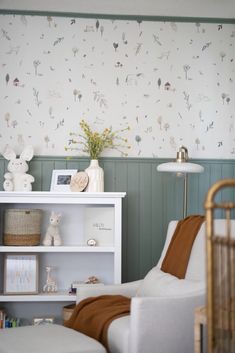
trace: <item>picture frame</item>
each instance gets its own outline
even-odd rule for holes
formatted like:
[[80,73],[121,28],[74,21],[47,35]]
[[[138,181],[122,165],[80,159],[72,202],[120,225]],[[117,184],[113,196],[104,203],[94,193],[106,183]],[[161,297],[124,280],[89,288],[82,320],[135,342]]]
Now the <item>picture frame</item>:
[[72,176],[74,176],[77,172],[77,170],[70,170],[64,169],[66,170],[60,169],[62,170],[53,170],[52,175],[51,182],[50,191],[63,192],[70,192],[70,184]]
[[12,295],[25,294],[38,294],[38,254],[13,254],[5,254],[4,259],[4,284],[3,293]]

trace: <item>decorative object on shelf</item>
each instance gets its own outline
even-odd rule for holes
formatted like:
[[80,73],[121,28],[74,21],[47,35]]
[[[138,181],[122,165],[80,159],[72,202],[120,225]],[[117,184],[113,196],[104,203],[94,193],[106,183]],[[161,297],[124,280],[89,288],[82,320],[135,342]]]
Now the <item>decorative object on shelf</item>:
[[87,173],[89,180],[88,185],[85,191],[88,192],[103,192],[104,190],[104,173],[103,169],[99,166],[99,163],[97,159],[91,159],[89,167],[84,171]]
[[35,326],[47,324],[54,324],[54,318],[52,317],[42,317],[38,318],[33,318],[32,324]]
[[13,246],[35,246],[40,244],[40,242],[42,210],[38,209],[6,209],[4,215],[4,245]]
[[53,170],[52,175],[51,182],[50,191],[63,192],[70,192],[70,185],[72,177],[77,173],[77,170],[68,170],[64,169],[66,170]]
[[88,239],[87,241],[87,245],[90,246],[96,246],[97,245],[97,241],[94,239]]
[[0,309],[0,329],[1,329],[5,328],[5,322],[6,314],[5,309]]
[[[131,128],[127,127],[117,131],[113,131],[112,128],[105,128],[101,133],[92,131],[88,123],[83,119],[80,124],[83,134],[70,133],[71,138],[68,145],[72,147],[66,147],[65,150],[73,149],[75,148],[71,146],[75,144],[81,145],[81,150],[86,153],[88,153],[91,159],[91,163],[89,167],[85,170],[89,177],[88,185],[85,191],[88,192],[104,192],[104,174],[103,170],[98,163],[98,159],[103,151],[104,150],[109,148],[117,150],[123,155],[121,156],[127,156],[127,153],[123,152],[122,149],[128,149],[131,147],[127,145],[127,139],[122,138],[119,134]],[[75,138],[78,137],[78,140]]]
[[95,276],[90,276],[87,280],[86,279],[84,283],[87,284],[95,284],[100,283],[100,280]]
[[50,217],[50,223],[46,232],[45,236],[43,240],[43,245],[46,246],[50,246],[52,245],[57,246],[61,246],[62,244],[62,242],[59,229],[59,225],[61,217],[61,213],[56,213],[53,211],[52,210]]
[[78,192],[85,191],[83,190],[87,187],[89,179],[88,175],[85,171],[81,171],[79,172],[78,172],[72,176],[70,184],[70,190],[74,192]]
[[183,217],[185,218],[187,215],[187,193],[188,189],[187,185],[188,173],[201,173],[204,171],[204,167],[198,164],[188,162],[189,157],[188,156],[188,149],[184,146],[180,146],[179,150],[177,153],[176,161],[174,162],[170,162],[161,164],[157,166],[157,170],[161,172],[171,172],[176,173],[177,176],[183,176],[184,180],[183,208]]
[[7,166],[8,172],[4,176],[5,180],[3,184],[3,189],[6,191],[32,191],[32,184],[35,180],[32,175],[25,173],[29,170],[28,165],[26,162],[31,160],[33,157],[33,147],[30,145],[26,146],[18,158],[17,158],[16,154],[12,148],[8,144],[4,150],[2,154],[5,159],[9,160],[8,167]]
[[4,294],[38,294],[38,254],[6,254],[4,261]]
[[43,292],[47,292],[48,293],[53,292],[53,293],[57,292],[57,286],[56,282],[51,276],[51,272],[53,268],[52,266],[46,266],[46,270],[47,276],[46,283],[43,287]]
[[88,280],[82,281],[75,281],[72,283],[70,288],[69,291],[70,294],[76,294],[78,288],[80,288],[91,284],[93,285],[100,286],[105,284],[99,280],[96,276],[92,276],[87,279]]

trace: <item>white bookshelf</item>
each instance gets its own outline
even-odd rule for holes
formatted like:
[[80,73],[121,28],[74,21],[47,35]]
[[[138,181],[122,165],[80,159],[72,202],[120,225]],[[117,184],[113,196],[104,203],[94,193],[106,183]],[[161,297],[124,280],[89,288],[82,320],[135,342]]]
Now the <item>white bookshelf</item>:
[[[86,279],[90,276],[95,275],[103,282],[108,284],[121,282],[122,206],[122,199],[127,194],[124,192],[83,193],[45,192],[0,192],[0,214],[1,218],[0,237],[0,305],[6,305],[8,311],[11,307],[14,309],[12,315],[17,314],[19,317],[21,302],[32,303],[31,310],[31,316],[39,315],[37,308],[38,304],[42,302],[46,305],[50,305],[51,302],[58,303],[62,307],[64,302],[76,302],[76,296],[69,294],[69,289],[73,281],[82,281]],[[62,213],[60,228],[63,244],[62,246],[5,246],[3,241],[4,225],[4,211],[9,208],[37,208],[42,209],[41,242],[46,231],[49,221],[50,212],[53,211]],[[31,295],[23,294],[8,295],[3,293],[4,273],[4,258],[5,254],[38,254],[39,262],[39,293]],[[88,246],[86,242],[88,237],[93,238],[92,234],[86,234],[87,219],[87,215],[93,208],[93,213],[99,212],[105,216],[107,207],[112,215],[112,239],[109,243],[95,246]],[[47,294],[42,292],[42,288],[45,283],[46,279],[45,267],[49,265],[53,267],[52,275],[58,283],[58,292],[53,294]]]

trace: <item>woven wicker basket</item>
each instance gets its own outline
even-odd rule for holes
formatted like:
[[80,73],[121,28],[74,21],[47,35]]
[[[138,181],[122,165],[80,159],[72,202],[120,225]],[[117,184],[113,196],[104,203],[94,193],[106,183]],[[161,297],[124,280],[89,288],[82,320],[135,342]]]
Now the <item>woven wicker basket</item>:
[[70,318],[73,311],[76,305],[77,304],[70,304],[63,307],[63,320],[64,322],[68,320]]
[[32,246],[40,244],[40,235],[41,219],[42,211],[38,209],[5,209],[4,228],[4,245],[13,246]]

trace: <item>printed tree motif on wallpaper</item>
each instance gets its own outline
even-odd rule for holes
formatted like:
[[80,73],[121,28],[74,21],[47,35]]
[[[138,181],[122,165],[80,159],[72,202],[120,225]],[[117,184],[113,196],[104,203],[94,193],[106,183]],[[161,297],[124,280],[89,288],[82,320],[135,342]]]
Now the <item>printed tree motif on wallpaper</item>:
[[183,93],[184,99],[186,103],[186,107],[189,112],[192,107],[192,104],[189,102],[190,96],[187,92],[184,91]]
[[40,101],[39,98],[39,91],[34,88],[33,89],[33,95],[35,99],[35,103],[38,108],[39,108],[39,107],[42,103],[41,99]]
[[188,73],[188,72],[190,69],[191,68],[190,65],[186,64],[183,66],[183,69],[185,73],[185,79],[188,80],[189,80]]
[[93,98],[95,102],[97,102],[100,108],[104,108],[102,107],[106,108],[108,107],[107,102],[107,101],[104,95],[98,91],[94,91],[96,92],[93,92]]
[[8,129],[10,126],[10,124],[11,116],[9,112],[7,112],[6,114],[5,112],[4,119],[6,122]]
[[7,73],[5,77],[6,84],[7,86],[10,79],[10,75]]
[[77,89],[75,89],[73,90],[74,102],[80,101],[78,102],[81,102],[82,96],[81,92]]
[[33,63],[35,76],[39,75],[38,74],[38,66],[42,63],[38,60],[34,60]]
[[229,98],[228,94],[224,93],[222,93],[221,96],[223,103],[224,106],[225,100],[228,105],[230,101],[230,96]]
[[225,57],[226,57],[226,53],[223,51],[222,50],[219,54],[222,62],[223,62]]

